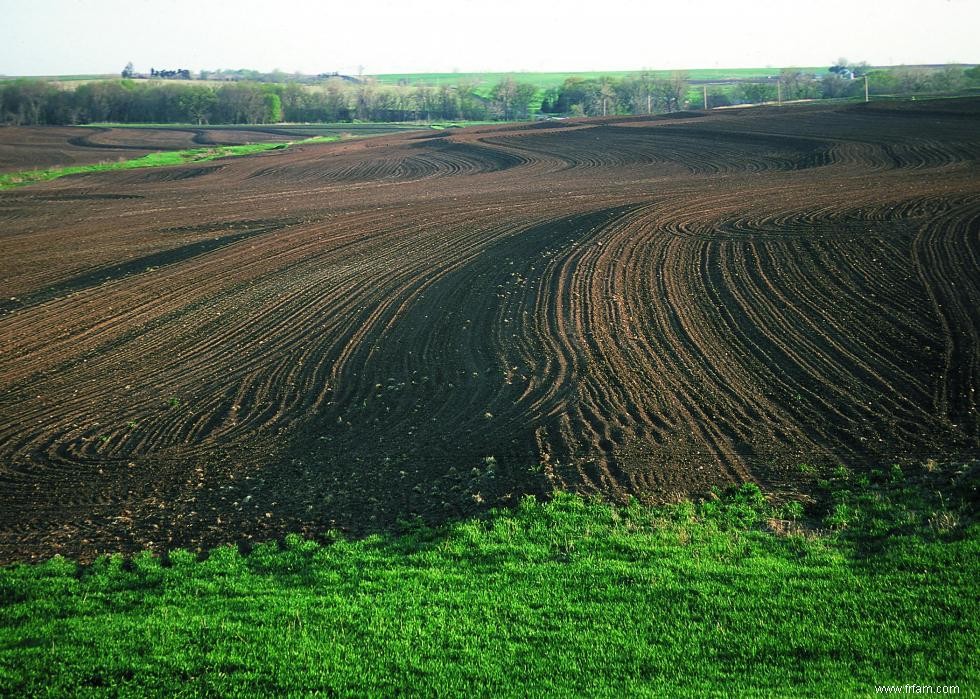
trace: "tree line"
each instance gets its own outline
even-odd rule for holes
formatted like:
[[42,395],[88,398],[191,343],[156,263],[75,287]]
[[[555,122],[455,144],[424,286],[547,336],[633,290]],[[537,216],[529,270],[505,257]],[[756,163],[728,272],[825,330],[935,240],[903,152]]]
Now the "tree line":
[[530,118],[535,108],[544,114],[601,115],[671,111],[683,108],[687,84],[684,75],[678,74],[669,79],[657,79],[643,73],[636,78],[587,80],[569,78],[561,87],[542,92],[537,86],[507,77],[487,89],[474,81],[461,80],[458,84],[434,87],[382,85],[369,80],[357,83],[333,79],[315,88],[296,83],[231,82],[221,85],[134,80],[110,80],[85,83],[70,91],[46,81],[20,80],[0,84],[0,122],[18,125],[66,125],[104,122],[135,123],[260,124],[286,122],[341,122],[355,120],[390,122],[444,120],[517,120]]
[[630,76],[620,79],[605,77],[595,79],[567,78],[562,86],[546,92],[540,108],[542,113],[568,114],[574,116],[606,116],[618,114],[648,114],[677,111],[684,108],[688,89],[687,74],[677,71],[668,78],[657,78],[647,71],[635,76]]
[[[648,72],[622,78],[604,77],[589,79],[570,77],[557,87],[541,91],[536,85],[508,77],[489,87],[467,78],[454,85],[427,86],[385,85],[369,80],[353,82],[335,78],[315,87],[296,83],[229,82],[221,85],[129,79],[87,82],[71,90],[47,81],[23,79],[0,83],[0,123],[18,125],[66,125],[105,122],[133,123],[260,124],[286,122],[402,121],[521,120],[539,111],[542,115],[589,116],[660,113],[704,106],[702,87],[691,88],[686,74],[679,72],[663,78]],[[949,67],[941,69],[898,68],[883,70],[839,64],[820,77],[789,68],[768,80],[709,86],[707,95],[710,107],[742,103],[760,103],[784,100],[850,97],[863,94],[865,71],[873,94],[949,93],[980,84],[980,69]]]
[[517,119],[528,117],[535,88],[515,85],[505,80],[484,98],[475,92],[476,85],[441,86],[437,88],[386,86],[369,81],[353,84],[337,79],[313,88],[295,83],[278,84],[243,81],[217,85],[136,80],[109,80],[84,83],[72,91],[46,81],[23,79],[0,83],[0,123],[19,125],[66,125],[105,122],[132,123],[261,124],[285,122],[342,122],[356,119],[365,121],[468,120]]

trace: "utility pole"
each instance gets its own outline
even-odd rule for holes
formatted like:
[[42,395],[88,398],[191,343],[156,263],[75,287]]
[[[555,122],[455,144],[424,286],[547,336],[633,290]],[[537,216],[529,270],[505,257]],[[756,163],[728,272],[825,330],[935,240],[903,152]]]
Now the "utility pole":
[[704,97],[704,108],[706,111],[709,109],[708,102],[707,89],[706,85],[703,85]]
[[865,101],[866,103],[869,102],[869,93],[868,76],[864,74]]
[[777,81],[777,104],[781,106],[781,81]]

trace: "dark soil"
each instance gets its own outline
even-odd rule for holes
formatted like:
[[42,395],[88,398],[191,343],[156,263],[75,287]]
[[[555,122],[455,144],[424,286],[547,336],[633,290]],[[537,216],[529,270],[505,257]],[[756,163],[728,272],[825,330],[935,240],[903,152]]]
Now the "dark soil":
[[[385,529],[416,515],[437,522],[561,489],[655,502],[706,494],[713,486],[751,480],[776,493],[808,488],[799,467],[867,469],[909,460],[976,458],[980,453],[977,389],[980,382],[980,100],[950,104],[820,105],[653,117],[569,121],[558,128],[513,125],[456,130],[431,139],[405,134],[295,148],[225,161],[213,171],[182,167],[70,177],[0,194],[0,563],[66,554],[87,560],[101,552],[212,546],[337,528],[360,533]],[[90,136],[114,152],[161,145],[128,131]],[[42,161],[48,135],[16,152]]]

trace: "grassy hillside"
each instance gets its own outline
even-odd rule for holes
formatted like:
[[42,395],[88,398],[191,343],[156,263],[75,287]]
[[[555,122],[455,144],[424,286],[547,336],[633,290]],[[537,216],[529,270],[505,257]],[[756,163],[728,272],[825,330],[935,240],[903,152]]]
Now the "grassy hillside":
[[353,695],[619,696],[660,694],[817,696],[872,695],[878,685],[956,685],[964,695],[980,689],[980,667],[976,662],[980,632],[980,527],[974,520],[978,468],[926,471],[911,478],[897,467],[860,479],[843,470],[815,485],[818,500],[771,505],[752,484],[699,504],[616,507],[562,494],[546,505],[526,498],[518,508],[433,531],[419,522],[405,523],[401,534],[348,541],[326,532],[327,544],[288,538],[282,547],[264,543],[245,555],[233,548],[217,548],[202,562],[189,553],[172,552],[166,562],[150,555],[103,559],[84,569],[59,557],[39,566],[15,566],[0,570],[0,695],[85,696],[113,692],[166,696]]
[[[641,70],[626,71],[556,72],[438,73],[380,74],[372,76],[381,84],[415,84],[426,85],[455,84],[464,80],[483,84],[492,85],[507,77],[511,77],[518,81],[534,84],[543,90],[559,87],[568,78],[597,79],[605,76],[619,79],[627,76],[639,74]],[[740,79],[746,80],[764,78],[778,74],[780,69],[772,67],[760,68],[694,69],[685,71],[691,80],[717,80]],[[803,72],[822,73],[827,72],[827,66],[801,68]],[[659,77],[669,77],[674,71],[652,70],[647,71]]]
[[132,159],[93,164],[58,167],[0,174],[0,191],[51,180],[71,175],[110,171],[170,166],[209,161],[214,159],[248,155],[269,150],[281,150],[297,144],[331,142],[339,140],[339,136],[314,136],[303,140],[275,143],[264,143],[224,146],[214,146],[173,151],[163,151]]
[[[545,72],[530,72],[410,73],[378,74],[369,76],[384,84],[397,84],[401,83],[430,85],[455,84],[461,80],[471,80],[478,83],[495,83],[506,77],[513,77],[520,81],[533,83],[544,89],[560,86],[567,77],[580,77],[586,79],[594,79],[604,76],[620,78],[641,73],[642,69],[625,71]],[[692,80],[756,79],[779,74],[779,67],[762,67],[758,68],[717,68],[684,70]],[[93,75],[27,76],[31,79],[59,82],[84,82],[119,78],[118,74]],[[804,72],[823,73],[827,71],[827,66],[799,68]],[[670,75],[673,71],[667,70],[649,70],[653,74],[662,77]],[[204,81],[196,80],[193,84],[226,84],[226,81]],[[188,81],[155,79],[159,82],[172,82],[184,84]],[[15,80],[20,76],[0,76],[0,80]]]
[[0,81],[9,80],[15,80],[25,78],[33,80],[39,80],[55,82],[83,82],[115,79],[120,77],[118,73],[112,73],[110,74],[89,74],[67,75],[42,75],[16,76],[0,75]]

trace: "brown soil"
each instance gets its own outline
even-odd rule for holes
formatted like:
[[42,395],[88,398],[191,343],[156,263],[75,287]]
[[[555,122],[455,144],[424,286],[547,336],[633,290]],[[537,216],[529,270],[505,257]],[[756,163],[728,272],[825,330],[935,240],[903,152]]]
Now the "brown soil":
[[901,459],[976,457],[980,452],[978,328],[980,319],[980,101],[735,110],[683,118],[608,119],[393,136],[292,149],[184,167],[85,175],[0,194],[4,254],[0,267],[0,561],[184,546],[194,548],[338,528],[358,532],[382,529],[417,514],[437,522],[560,488],[653,502],[702,494],[712,487],[752,479],[775,493],[801,488],[799,464],[869,468]]

